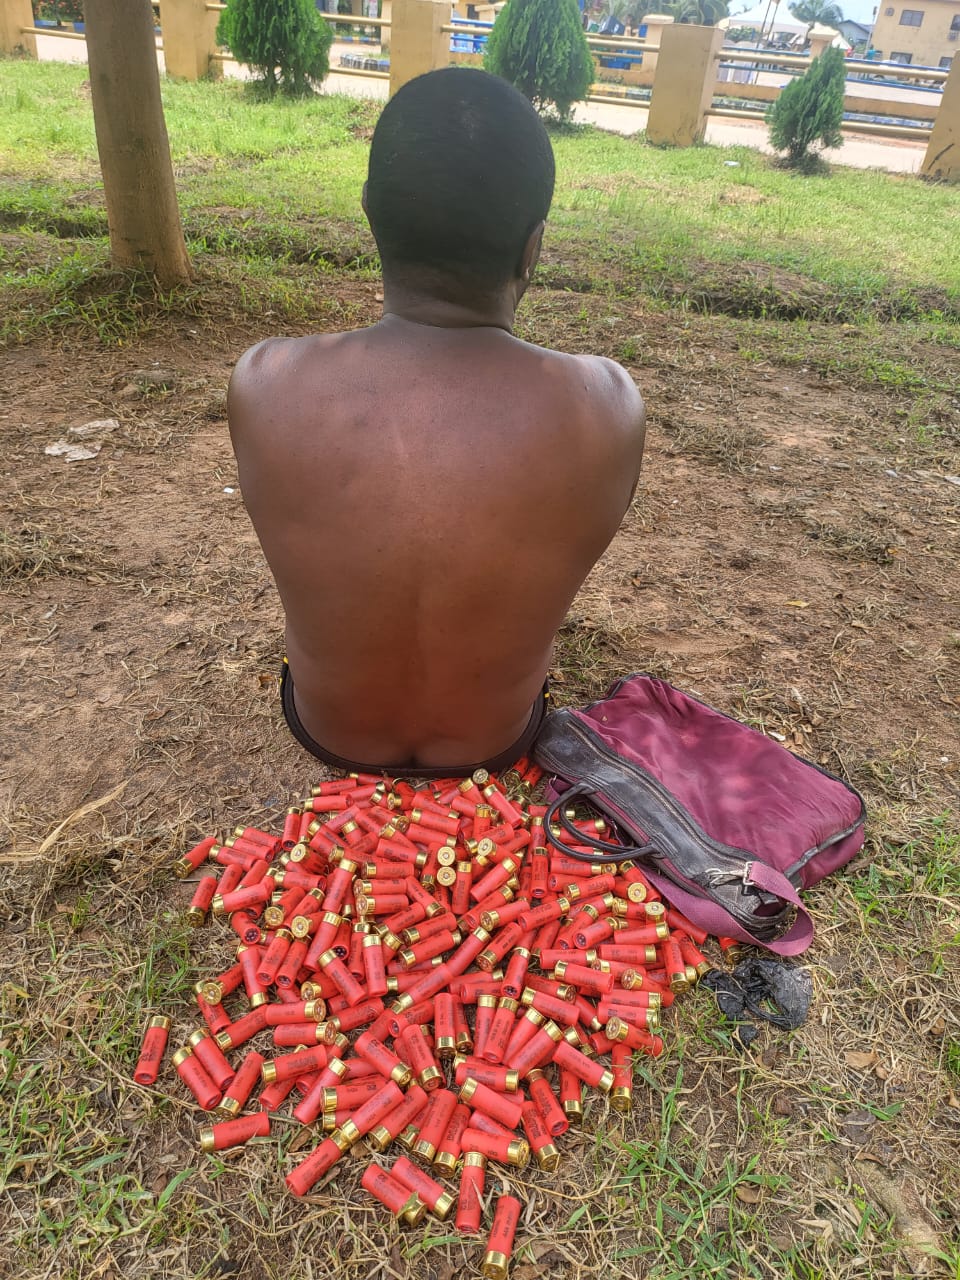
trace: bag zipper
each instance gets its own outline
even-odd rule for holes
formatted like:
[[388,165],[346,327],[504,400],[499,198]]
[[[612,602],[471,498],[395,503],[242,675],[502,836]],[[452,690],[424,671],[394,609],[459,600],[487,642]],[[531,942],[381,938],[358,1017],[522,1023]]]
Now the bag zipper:
[[[811,860],[832,846],[847,838],[865,824],[866,808],[863,798],[856,789],[842,778],[805,757],[784,747],[794,759],[844,787],[859,803],[859,815],[852,825],[806,851],[782,873],[799,891],[803,886],[795,879]],[[611,699],[629,682],[634,679],[656,680],[706,709],[726,719],[741,728],[752,729],[736,717],[722,711],[692,694],[678,688],[646,672],[636,672],[617,678],[609,688],[605,696],[587,705],[581,712],[590,711]]]
[[[576,719],[568,719],[567,726],[586,746],[631,774],[647,792],[664,805],[697,844],[710,851],[709,845],[704,845],[704,833],[690,817],[688,813],[662,784],[642,769],[615,753],[596,735],[598,741],[592,741],[592,732]],[[748,851],[731,846],[725,846],[735,853],[743,855],[746,862],[763,861]],[[551,763],[549,750],[540,750],[550,766],[563,774],[562,762]],[[670,862],[676,873],[688,885],[695,886],[702,891],[703,887],[684,877],[675,864]],[[668,861],[667,855],[644,854],[655,860]],[[776,895],[769,895],[759,891],[758,896],[783,901]],[[608,808],[616,810],[613,806],[608,804]]]

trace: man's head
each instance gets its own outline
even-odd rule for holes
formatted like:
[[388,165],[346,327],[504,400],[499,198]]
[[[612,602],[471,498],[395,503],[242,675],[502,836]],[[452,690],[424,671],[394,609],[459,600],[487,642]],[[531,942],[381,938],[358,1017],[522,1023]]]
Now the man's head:
[[490,295],[521,279],[534,263],[541,229],[552,199],[555,172],[552,148],[542,123],[529,102],[508,83],[478,69],[451,68],[428,73],[405,84],[385,107],[372,138],[365,206],[386,274],[434,292]]

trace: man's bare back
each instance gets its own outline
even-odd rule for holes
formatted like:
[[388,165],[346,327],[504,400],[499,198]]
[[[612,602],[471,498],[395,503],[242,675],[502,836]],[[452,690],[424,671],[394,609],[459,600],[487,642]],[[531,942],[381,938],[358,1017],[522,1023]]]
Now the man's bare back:
[[297,715],[305,732],[328,753],[373,767],[464,768],[495,757],[523,735],[550,664],[553,639],[579,586],[616,531],[636,486],[643,441],[643,404],[630,378],[611,361],[547,351],[515,339],[508,330],[540,244],[532,235],[516,277],[496,291],[461,300],[431,283],[422,288],[408,270],[391,274],[384,252],[385,315],[374,327],[346,334],[268,341],[248,351],[234,370],[228,408],[242,491],[286,610],[286,640]]

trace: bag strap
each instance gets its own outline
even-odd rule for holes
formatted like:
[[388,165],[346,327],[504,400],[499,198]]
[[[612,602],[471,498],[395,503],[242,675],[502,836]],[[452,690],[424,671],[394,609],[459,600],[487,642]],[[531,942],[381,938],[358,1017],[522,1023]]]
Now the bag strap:
[[[796,919],[787,932],[774,942],[759,943],[718,904],[703,896],[690,894],[675,883],[647,868],[644,872],[654,881],[661,880],[665,894],[679,909],[716,936],[733,936],[744,942],[762,946],[780,955],[796,955],[807,949],[813,937],[813,922],[795,887],[788,878],[771,865],[754,856],[744,867],[743,882],[792,904],[798,910]],[[544,818],[544,830],[551,844],[566,855],[580,861],[608,864],[637,859],[657,852],[653,844],[631,847],[614,845],[579,831],[565,814],[564,807],[577,800],[595,800],[595,789],[591,783],[580,782],[567,789],[550,805]],[[589,854],[573,849],[551,835],[551,826],[558,824],[578,843],[589,845],[593,853]]]
[[[797,909],[796,919],[784,935],[774,941],[760,942],[734,920],[720,905],[701,895],[690,892],[654,869],[643,866],[644,873],[650,881],[678,910],[714,936],[728,936],[748,944],[758,946],[779,955],[791,956],[800,954],[810,946],[814,932],[813,923],[808,911],[799,899],[793,886],[786,882],[792,896],[788,899]],[[760,881],[765,881],[768,886],[777,882],[767,878],[765,871],[776,877],[781,875],[766,864],[753,862],[747,869],[751,881],[761,887]],[[769,891],[780,893],[775,887]]]
[[[544,831],[551,844],[567,856],[588,863],[614,863],[626,861],[655,852],[655,845],[631,846],[615,845],[584,833],[575,827],[564,811],[566,806],[577,799],[589,799],[596,792],[591,783],[580,782],[566,791],[550,805],[544,817]],[[571,848],[551,835],[551,827],[558,823],[577,843],[589,845],[595,856]]]

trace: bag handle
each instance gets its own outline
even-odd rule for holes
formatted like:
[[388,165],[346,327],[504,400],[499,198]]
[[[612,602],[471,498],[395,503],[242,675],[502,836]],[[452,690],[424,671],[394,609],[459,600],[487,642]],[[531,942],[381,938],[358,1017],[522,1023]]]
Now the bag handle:
[[[571,787],[550,805],[544,817],[544,831],[551,843],[560,851],[572,858],[589,863],[593,862],[606,864],[627,861],[656,852],[654,844],[632,847],[612,844],[582,832],[575,827],[564,811],[569,803],[578,799],[588,799],[594,795],[594,788],[590,783],[580,782]],[[595,852],[596,856],[574,850],[550,834],[551,828],[557,822],[576,842],[589,845]]]
[[[718,936],[725,934],[755,945],[760,945],[777,954],[789,956],[799,954],[808,947],[813,935],[812,920],[795,887],[782,873],[761,859],[754,856],[744,868],[745,882],[791,903],[797,910],[796,920],[783,936],[773,942],[760,942],[734,920],[723,907],[707,898],[692,894],[650,869],[645,870],[651,879],[681,911]],[[591,783],[581,782],[572,786],[550,805],[544,818],[544,829],[548,839],[559,851],[576,860],[609,864],[656,853],[656,847],[651,844],[631,847],[615,846],[578,830],[563,811],[565,806],[576,800],[588,800],[596,794]],[[573,850],[550,834],[551,826],[557,822],[577,843],[588,844],[596,853],[592,855]],[[594,798],[593,805],[602,812]]]

